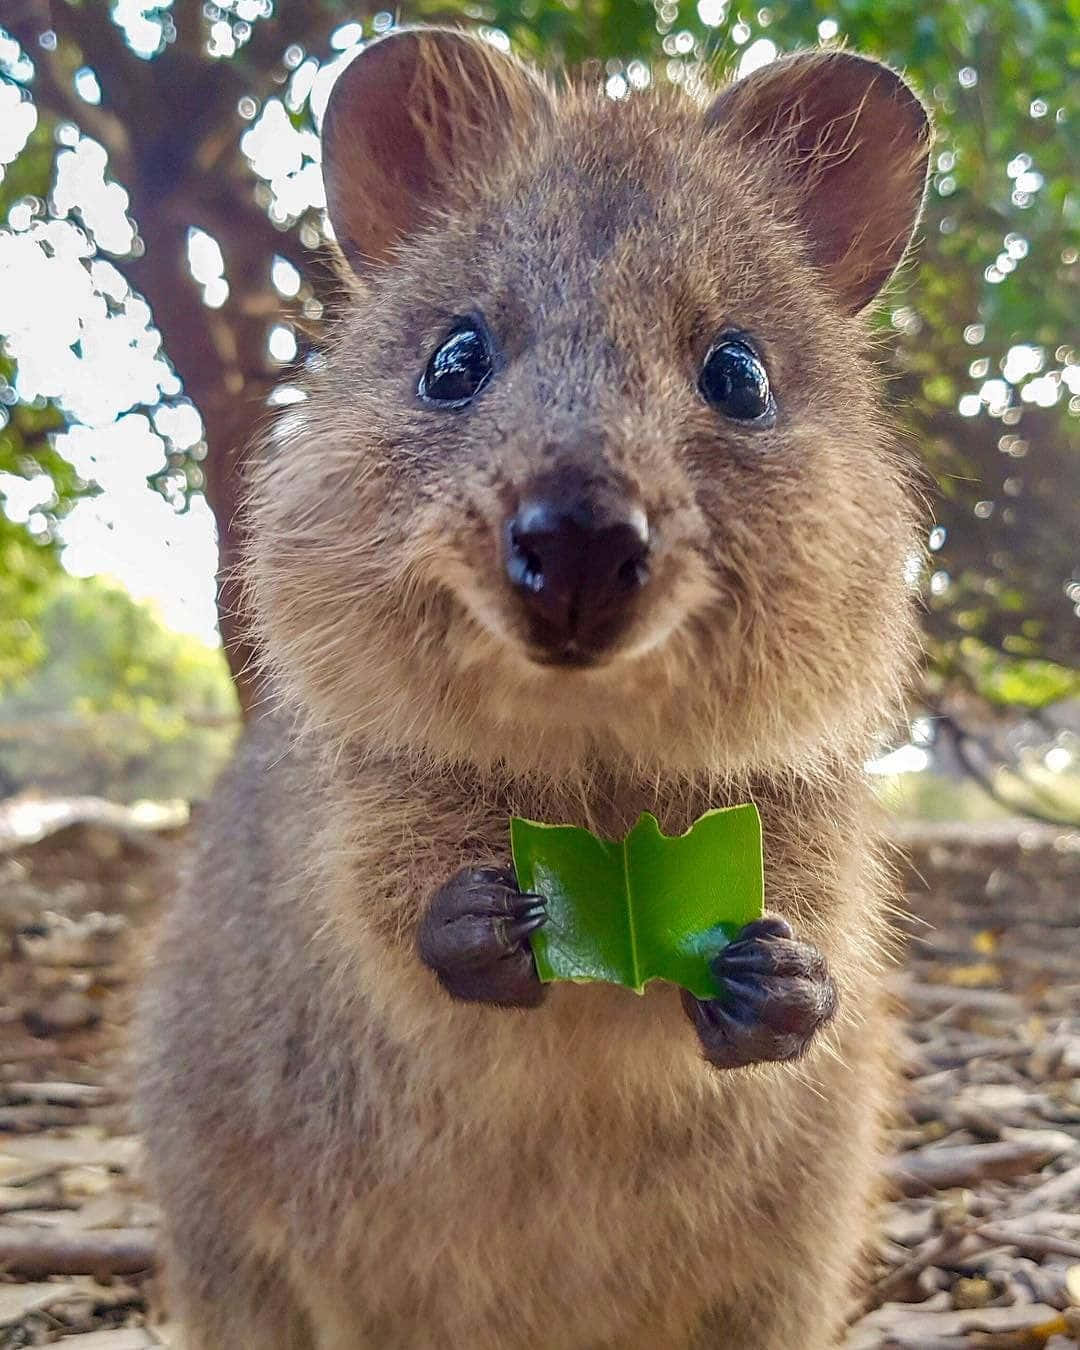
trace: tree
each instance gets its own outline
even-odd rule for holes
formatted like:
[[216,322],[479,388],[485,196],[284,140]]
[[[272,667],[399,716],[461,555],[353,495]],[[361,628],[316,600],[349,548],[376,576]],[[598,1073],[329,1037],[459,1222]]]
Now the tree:
[[141,798],[191,798],[205,795],[230,752],[238,723],[235,696],[222,652],[164,628],[151,609],[132,600],[123,590],[92,579],[64,578],[49,584],[37,626],[44,659],[0,700],[0,780],[13,789],[26,783],[67,794],[87,791],[126,802]]
[[[961,0],[957,3],[791,0],[742,14],[723,0],[587,0],[440,6],[416,0],[399,19],[457,21],[467,16],[548,67],[587,62],[617,98],[656,78],[695,84],[705,63],[732,73],[792,47],[842,39],[906,69],[933,105],[939,135],[917,272],[901,280],[880,318],[882,358],[905,423],[936,477],[926,622],[932,662],[929,696],[940,700],[957,686],[977,687],[984,698],[1038,705],[1077,690],[1080,659],[1080,443],[1080,359],[1069,344],[1080,252],[1080,218],[1074,186],[1080,96],[1077,0]],[[237,635],[233,584],[238,459],[262,416],[272,381],[291,360],[294,336],[315,343],[336,294],[325,260],[315,126],[336,61],[391,22],[391,16],[329,0],[228,0],[107,8],[90,0],[8,0],[2,23],[14,41],[0,47],[0,93],[35,106],[40,121],[0,188],[12,227],[42,248],[56,216],[72,221],[88,241],[87,270],[109,257],[130,290],[120,294],[105,271],[108,303],[124,307],[146,297],[170,364],[144,404],[162,433],[164,464],[153,484],[182,505],[192,491],[205,490],[221,530],[221,624],[243,692],[247,653]],[[110,241],[72,188],[65,156],[94,155],[107,181],[123,185],[125,230]],[[177,403],[180,383],[201,414],[203,435],[187,443],[173,438],[160,411]],[[64,502],[63,471],[38,438],[24,453],[58,481],[57,503]]]
[[[39,619],[50,587],[59,574],[55,530],[58,522],[76,500],[90,491],[51,444],[51,435],[64,421],[55,405],[21,402],[14,387],[15,361],[0,352],[0,473],[30,479],[44,475],[48,481],[48,492],[42,496],[38,509],[21,520],[14,518],[10,508],[4,511],[5,493],[0,486],[0,690],[32,666],[42,653]],[[21,154],[8,167],[0,189],[0,204],[23,199],[51,172],[52,144],[43,128],[33,130]],[[2,327],[3,306],[0,301],[0,323]]]

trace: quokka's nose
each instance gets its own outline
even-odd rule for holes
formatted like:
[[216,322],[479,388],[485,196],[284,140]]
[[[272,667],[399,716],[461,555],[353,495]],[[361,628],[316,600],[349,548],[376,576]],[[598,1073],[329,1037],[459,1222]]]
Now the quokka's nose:
[[649,579],[649,528],[644,510],[632,501],[601,502],[586,495],[566,499],[553,495],[539,495],[525,499],[507,526],[506,563],[507,576],[528,612],[532,639],[536,644],[565,659],[583,658],[608,644],[629,618],[633,601]]

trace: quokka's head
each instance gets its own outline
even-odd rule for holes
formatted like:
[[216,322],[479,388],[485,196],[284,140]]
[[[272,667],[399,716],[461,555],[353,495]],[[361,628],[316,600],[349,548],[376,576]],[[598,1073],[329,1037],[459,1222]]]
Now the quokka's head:
[[921,207],[930,138],[924,107],[895,72],[846,51],[815,51],[779,60],[721,91],[707,107],[672,88],[615,99],[577,89],[558,93],[495,47],[456,32],[405,29],[367,47],[333,87],[322,133],[327,204],[353,297],[306,401],[289,408],[252,482],[250,579],[264,647],[279,682],[332,734],[470,759],[553,766],[612,755],[686,771],[802,763],[828,745],[856,747],[891,700],[911,629],[904,567],[913,543],[904,473],[880,429],[873,381],[864,359],[865,309],[902,259]]

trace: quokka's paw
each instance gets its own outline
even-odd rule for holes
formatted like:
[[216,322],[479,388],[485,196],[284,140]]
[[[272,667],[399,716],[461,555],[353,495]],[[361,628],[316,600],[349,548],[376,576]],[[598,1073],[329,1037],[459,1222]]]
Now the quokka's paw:
[[684,991],[683,1004],[698,1033],[707,1061],[719,1068],[735,1068],[757,1063],[796,1060],[806,1052],[818,1030],[832,1018],[837,1004],[837,991],[823,955],[816,947],[796,939],[789,924],[779,917],[767,916],[746,926],[709,964],[723,991],[716,997],[704,1001]]
[[445,989],[456,998],[502,1006],[533,1007],[542,1003],[546,989],[539,979],[528,939],[548,918],[542,898],[520,892],[512,870],[486,867],[462,869],[435,893],[418,928],[418,946],[421,959],[436,975]]

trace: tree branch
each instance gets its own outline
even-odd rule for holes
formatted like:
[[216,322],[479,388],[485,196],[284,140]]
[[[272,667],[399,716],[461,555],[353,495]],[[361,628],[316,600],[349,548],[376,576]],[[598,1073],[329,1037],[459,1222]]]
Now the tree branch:
[[144,101],[151,88],[148,65],[135,58],[106,6],[100,5],[77,5],[68,0],[50,4],[51,25],[59,35],[70,37],[79,48],[86,63],[93,68],[101,80],[104,97],[122,111],[126,111],[129,103],[128,91],[137,91],[139,101]]
[[[1079,819],[1054,811],[1053,804],[1045,810],[1033,804],[1018,802],[1000,791],[995,774],[986,767],[993,758],[984,740],[961,725],[951,713],[939,708],[933,712],[938,728],[949,733],[961,764],[970,777],[996,802],[1012,812],[1017,812],[1047,824],[1075,829],[1080,823]],[[1048,800],[1046,793],[1018,772],[1018,776],[1035,796]],[[982,753],[986,762],[982,762],[971,750],[976,745]]]

